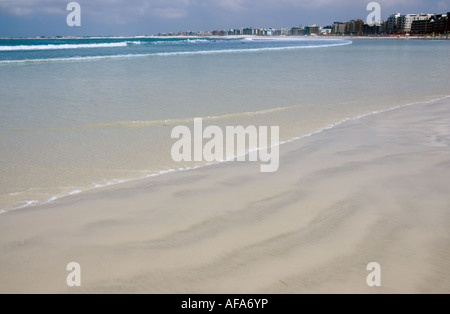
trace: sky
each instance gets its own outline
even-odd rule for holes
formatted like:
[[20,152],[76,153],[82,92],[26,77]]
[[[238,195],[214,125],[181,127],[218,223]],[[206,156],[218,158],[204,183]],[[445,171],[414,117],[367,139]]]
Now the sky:
[[[315,24],[323,26],[330,25],[336,21],[346,21],[359,18],[365,19],[370,12],[366,10],[371,0],[77,0],[81,8],[81,27],[68,27],[66,20],[68,13],[67,6],[72,0],[0,0],[0,37],[67,36],[115,36],[152,35],[166,32],[201,31],[247,27],[269,27],[276,28]],[[445,13],[450,11],[450,0],[380,0],[382,20],[394,12],[407,13]]]

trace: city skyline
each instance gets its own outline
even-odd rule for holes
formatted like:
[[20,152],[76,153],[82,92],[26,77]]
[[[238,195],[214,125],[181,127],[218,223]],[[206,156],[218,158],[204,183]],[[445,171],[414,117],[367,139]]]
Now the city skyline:
[[[35,0],[24,0],[14,1],[0,0],[0,37],[67,36],[128,36],[190,31],[210,31],[216,29],[225,29],[255,27],[276,28],[290,28],[295,26],[316,24],[321,26],[330,25],[337,21],[349,21],[353,19],[364,18],[370,13],[365,9],[370,1],[345,0],[338,3],[326,0],[315,2],[287,0],[280,1],[266,0],[256,4],[247,0],[214,1],[192,0],[177,0],[163,1],[155,0],[117,1],[112,5],[105,0],[79,1],[82,9],[82,27],[68,27],[66,23],[67,12],[66,7],[69,1],[65,0],[50,0],[40,5]],[[382,9],[382,20],[386,20],[393,12],[412,13],[442,13],[450,11],[450,0],[439,0],[427,1],[423,0],[409,1],[399,0],[395,1],[378,1]]]

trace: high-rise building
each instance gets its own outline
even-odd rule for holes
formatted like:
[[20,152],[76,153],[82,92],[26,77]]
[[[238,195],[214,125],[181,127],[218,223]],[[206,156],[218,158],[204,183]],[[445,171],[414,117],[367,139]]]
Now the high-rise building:
[[433,25],[433,33],[436,34],[448,34],[450,30],[449,27],[449,22],[450,12],[446,14],[438,14],[431,17],[431,18]]
[[347,23],[338,22],[334,22],[333,26],[332,27],[332,34],[336,35],[340,35],[345,34]]
[[283,36],[288,36],[289,34],[289,29],[285,28],[281,28],[283,29],[280,29],[280,35]]
[[346,33],[351,35],[355,35],[358,36],[363,34],[364,24],[363,20],[359,19],[357,20],[351,20],[347,25]]
[[300,27],[293,27],[290,32],[290,35],[293,36],[302,36],[307,35],[305,31],[305,28],[302,26],[298,26]]
[[313,25],[307,26],[305,28],[305,35],[320,35],[320,27],[315,24],[311,24]]
[[386,32],[390,34],[396,33],[398,29],[398,19],[400,18],[401,14],[399,13],[395,13],[390,16],[389,17],[387,21]]
[[377,24],[373,25],[364,24],[363,33],[365,35],[377,35],[384,34],[386,31],[386,21],[381,21],[378,26]]
[[411,34],[424,35],[433,33],[433,24],[435,24],[430,21],[432,15],[430,14],[420,14],[412,23],[411,30]]
[[243,29],[232,29],[228,31],[228,34],[231,35],[243,35]]
[[248,35],[252,36],[254,35],[258,35],[258,29],[252,28],[244,28],[243,31],[243,35]]
[[405,15],[401,15],[397,20],[397,31],[400,32],[408,33],[411,31],[412,23],[419,18],[419,14],[407,14]]

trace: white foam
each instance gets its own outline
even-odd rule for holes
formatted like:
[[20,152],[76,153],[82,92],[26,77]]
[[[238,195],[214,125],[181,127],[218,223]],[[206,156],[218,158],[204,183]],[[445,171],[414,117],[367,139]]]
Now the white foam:
[[98,185],[98,187],[110,186],[113,185],[120,184],[126,182],[125,180],[119,179],[115,179],[113,180],[108,181],[103,185]]
[[[274,144],[269,148],[272,148],[293,142],[309,137],[313,136],[332,129],[341,125],[347,122],[361,119],[370,116],[388,112],[404,108],[415,105],[424,104],[430,104],[447,99],[450,99],[450,95],[442,97],[427,101],[410,103],[389,108],[381,110],[374,111],[364,114],[359,115],[354,117],[346,118],[331,124],[315,131],[305,134],[301,136],[297,136],[285,141],[281,141],[278,143]],[[203,166],[186,167],[185,170],[193,170],[226,162],[232,162],[236,160],[240,157],[247,156],[251,152],[258,151],[262,149],[268,149],[266,148],[255,148],[249,150],[241,156],[234,156],[230,157],[225,160],[214,163],[209,163]]]
[[190,43],[206,42],[211,42],[211,40],[203,39],[187,39],[187,42]]
[[140,45],[143,43],[140,41],[126,41],[127,46],[128,44],[131,45]]
[[68,193],[68,195],[75,195],[81,193],[82,191],[78,189],[74,190]]
[[3,214],[7,212],[4,210],[0,210],[0,214]]
[[275,51],[290,50],[305,49],[324,48],[340,46],[345,46],[350,45],[354,42],[350,41],[346,41],[341,43],[325,44],[318,45],[300,46],[276,47],[253,48],[245,49],[230,49],[216,50],[194,51],[172,52],[161,53],[157,53],[151,54],[157,56],[171,56],[182,55],[215,54],[240,53],[250,53],[268,51]]
[[319,134],[325,131],[330,130],[336,127],[340,126],[349,121],[353,121],[357,120],[374,115],[375,115],[392,111],[397,110],[415,105],[424,104],[430,104],[447,99],[450,99],[450,95],[446,96],[427,101],[410,103],[389,108],[375,111],[349,118],[346,118],[339,121],[331,124],[325,127],[304,135],[300,137],[295,137],[290,140],[292,141],[301,140],[301,139]]
[[300,37],[250,37],[246,37],[248,38],[243,38],[242,41],[259,42],[320,42],[318,41],[323,42],[329,41],[327,42],[340,41],[346,40],[348,39],[330,38],[322,38]]
[[170,52],[166,52],[146,54],[126,54],[116,55],[98,56],[76,57],[53,58],[45,59],[10,60],[6,60],[0,61],[0,64],[29,63],[46,62],[57,62],[80,61],[91,61],[109,59],[118,59],[137,58],[157,56],[162,57],[180,56],[197,55],[225,54],[246,53],[253,53],[269,51],[298,50],[296,49],[310,49],[325,48],[351,45],[352,41],[349,40],[338,43],[316,45],[302,46],[276,47],[255,48],[243,49],[232,49],[212,50],[192,51]]
[[[213,43],[214,41],[210,39],[180,39],[174,38],[178,40],[164,40],[148,42],[148,44],[153,44],[160,45],[158,44],[172,45],[176,44],[195,43]],[[216,42],[218,41],[217,39]]]
[[52,202],[58,199],[58,197],[54,196],[50,197],[49,200],[48,198],[46,202],[48,202],[46,203]]
[[136,42],[128,41],[129,42],[105,43],[81,44],[59,44],[37,45],[28,45],[6,46],[0,46],[0,51],[22,51],[45,50],[51,50],[72,49],[78,49],[83,48],[81,49],[92,48],[106,48],[121,47],[125,47],[129,44],[141,44],[137,40]]
[[29,200],[22,202],[25,204],[22,206],[20,207],[23,208],[38,204],[41,203],[37,200]]

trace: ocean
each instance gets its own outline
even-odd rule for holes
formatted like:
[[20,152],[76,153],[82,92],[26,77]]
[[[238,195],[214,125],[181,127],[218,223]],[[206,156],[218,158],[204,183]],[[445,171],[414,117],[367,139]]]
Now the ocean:
[[324,38],[178,38],[134,37],[129,38],[31,39],[0,39],[0,213],[53,201],[60,198],[109,185],[207,166],[201,162],[175,163],[171,157],[171,148],[175,141],[171,137],[172,128],[179,125],[192,126],[194,118],[203,118],[205,125],[279,126],[281,140],[288,143],[353,118],[419,102],[430,102],[450,95],[449,53],[450,40],[416,40]]

